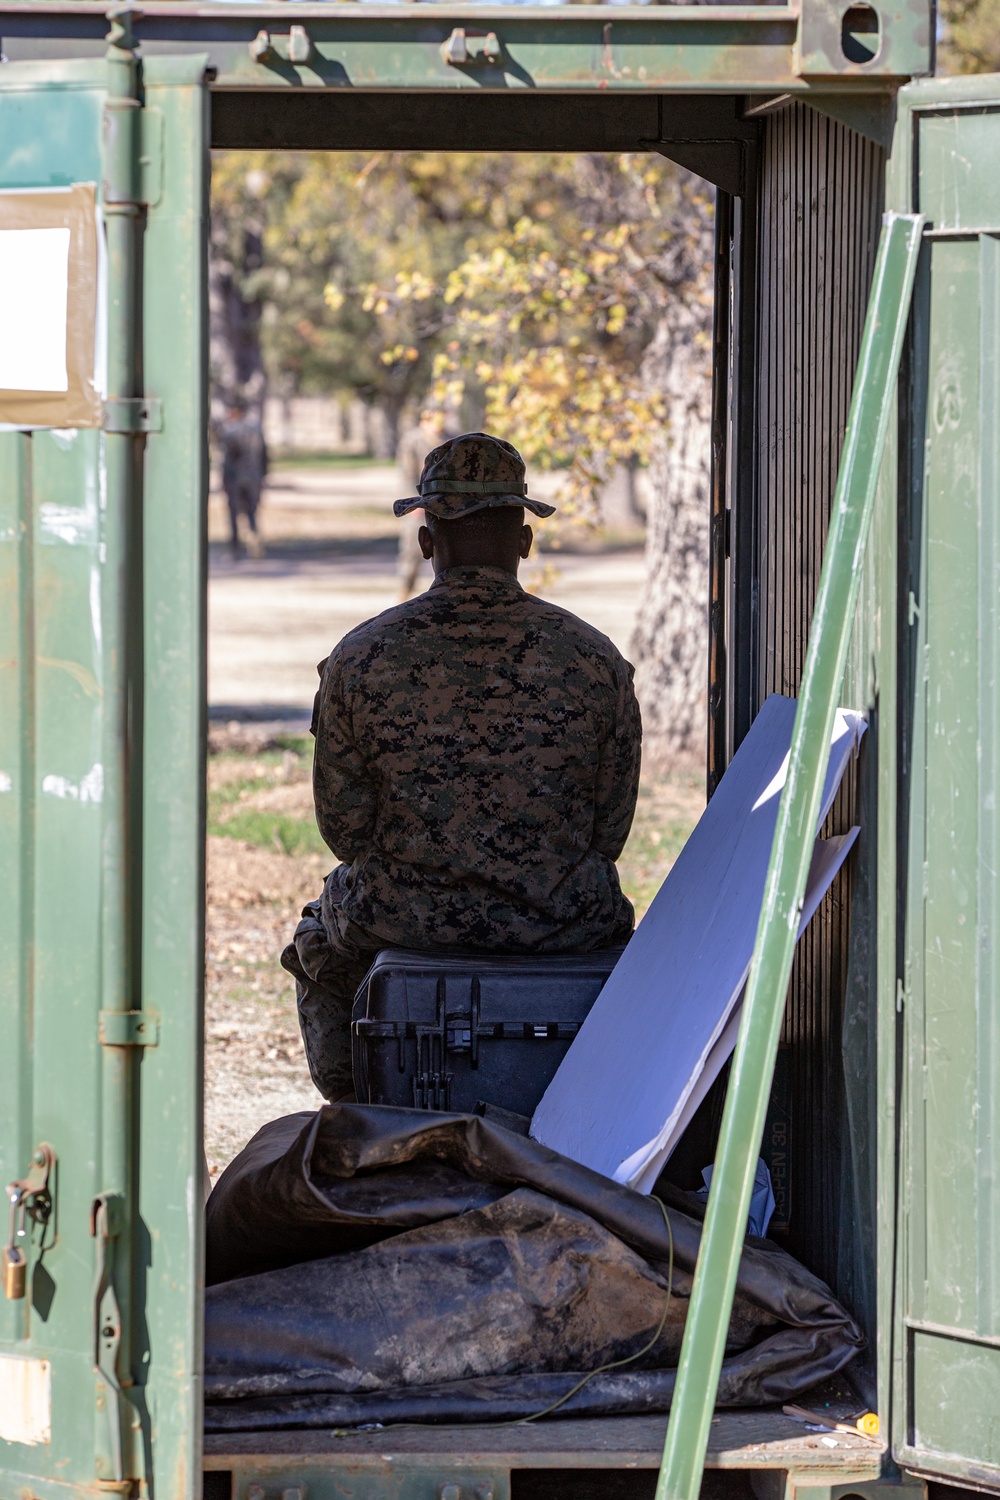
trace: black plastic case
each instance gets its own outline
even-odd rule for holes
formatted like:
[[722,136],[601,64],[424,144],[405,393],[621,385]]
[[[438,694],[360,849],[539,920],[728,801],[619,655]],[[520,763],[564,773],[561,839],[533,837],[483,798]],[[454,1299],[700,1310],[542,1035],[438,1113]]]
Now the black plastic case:
[[355,997],[352,1028],[354,1080],[358,1101],[427,1109],[473,1112],[482,1102],[530,1117],[622,951],[618,948],[582,954],[533,956],[463,955],[390,949],[381,950]]

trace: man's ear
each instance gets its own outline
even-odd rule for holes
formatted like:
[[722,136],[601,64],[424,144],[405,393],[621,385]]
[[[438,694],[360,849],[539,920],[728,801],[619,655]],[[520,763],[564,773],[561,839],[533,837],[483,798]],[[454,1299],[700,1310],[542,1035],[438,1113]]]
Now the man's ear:
[[519,540],[518,554],[521,559],[526,559],[529,555],[533,540],[533,533],[532,528],[528,525],[524,525],[521,530]]
[[418,531],[418,543],[422,555],[425,560],[431,560],[433,555],[434,548],[432,535],[429,529],[426,525],[421,525]]

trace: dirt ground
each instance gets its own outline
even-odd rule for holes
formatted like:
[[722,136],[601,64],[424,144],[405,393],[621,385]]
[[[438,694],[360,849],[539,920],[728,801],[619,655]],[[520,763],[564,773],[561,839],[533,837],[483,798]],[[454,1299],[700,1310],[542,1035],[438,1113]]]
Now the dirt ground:
[[[208,856],[206,987],[205,1146],[212,1180],[263,1123],[283,1114],[316,1108],[321,1101],[308,1076],[296,1021],[293,982],[277,962],[305,901],[314,898],[334,860],[322,844],[311,812],[311,743],[305,731],[316,680],[315,665],[347,630],[397,600],[396,529],[390,502],[404,490],[392,466],[330,467],[280,469],[272,478],[261,519],[267,553],[260,560],[230,558],[222,497],[213,494],[210,514]],[[578,541],[547,557],[526,582],[596,624],[627,652],[642,576],[641,544],[635,536]],[[702,779],[687,774],[643,783],[632,833],[620,864],[622,884],[642,915],[705,804]]]
[[324,872],[321,857],[294,858],[223,837],[210,837],[208,848],[208,894],[206,970],[205,1148],[212,1179],[266,1121],[300,1110],[315,1109],[322,1101],[309,1079],[296,1021],[292,980],[278,965],[278,954],[289,940],[300,905],[315,893]]

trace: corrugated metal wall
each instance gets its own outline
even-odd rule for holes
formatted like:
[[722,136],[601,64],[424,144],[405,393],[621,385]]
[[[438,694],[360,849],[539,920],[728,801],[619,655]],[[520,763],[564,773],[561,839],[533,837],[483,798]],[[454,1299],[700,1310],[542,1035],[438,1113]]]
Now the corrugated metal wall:
[[[797,103],[765,118],[756,206],[758,287],[753,624],[744,647],[749,653],[750,715],[770,692],[797,694],[846,423],[881,218],[884,159],[882,149],[849,128]],[[837,1282],[845,1121],[841,1043],[846,972],[849,875],[840,878],[798,947],[783,1036],[791,1046],[792,1145],[790,1249],[832,1284]],[[828,826],[841,830],[853,822],[853,778],[850,774]]]

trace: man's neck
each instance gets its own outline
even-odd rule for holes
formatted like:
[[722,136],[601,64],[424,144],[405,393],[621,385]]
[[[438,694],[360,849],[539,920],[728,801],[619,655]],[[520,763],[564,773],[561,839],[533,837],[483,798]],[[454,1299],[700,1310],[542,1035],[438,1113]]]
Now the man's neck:
[[435,574],[433,585],[466,584],[479,583],[502,589],[507,587],[520,591],[521,586],[515,573],[508,569],[491,564],[467,564],[453,564],[447,568],[438,569]]
[[469,558],[449,558],[444,559],[440,564],[434,559],[435,577],[439,577],[443,574],[458,569],[486,569],[505,572],[516,580],[518,571],[519,559],[511,566],[509,559],[502,559],[481,557]]

